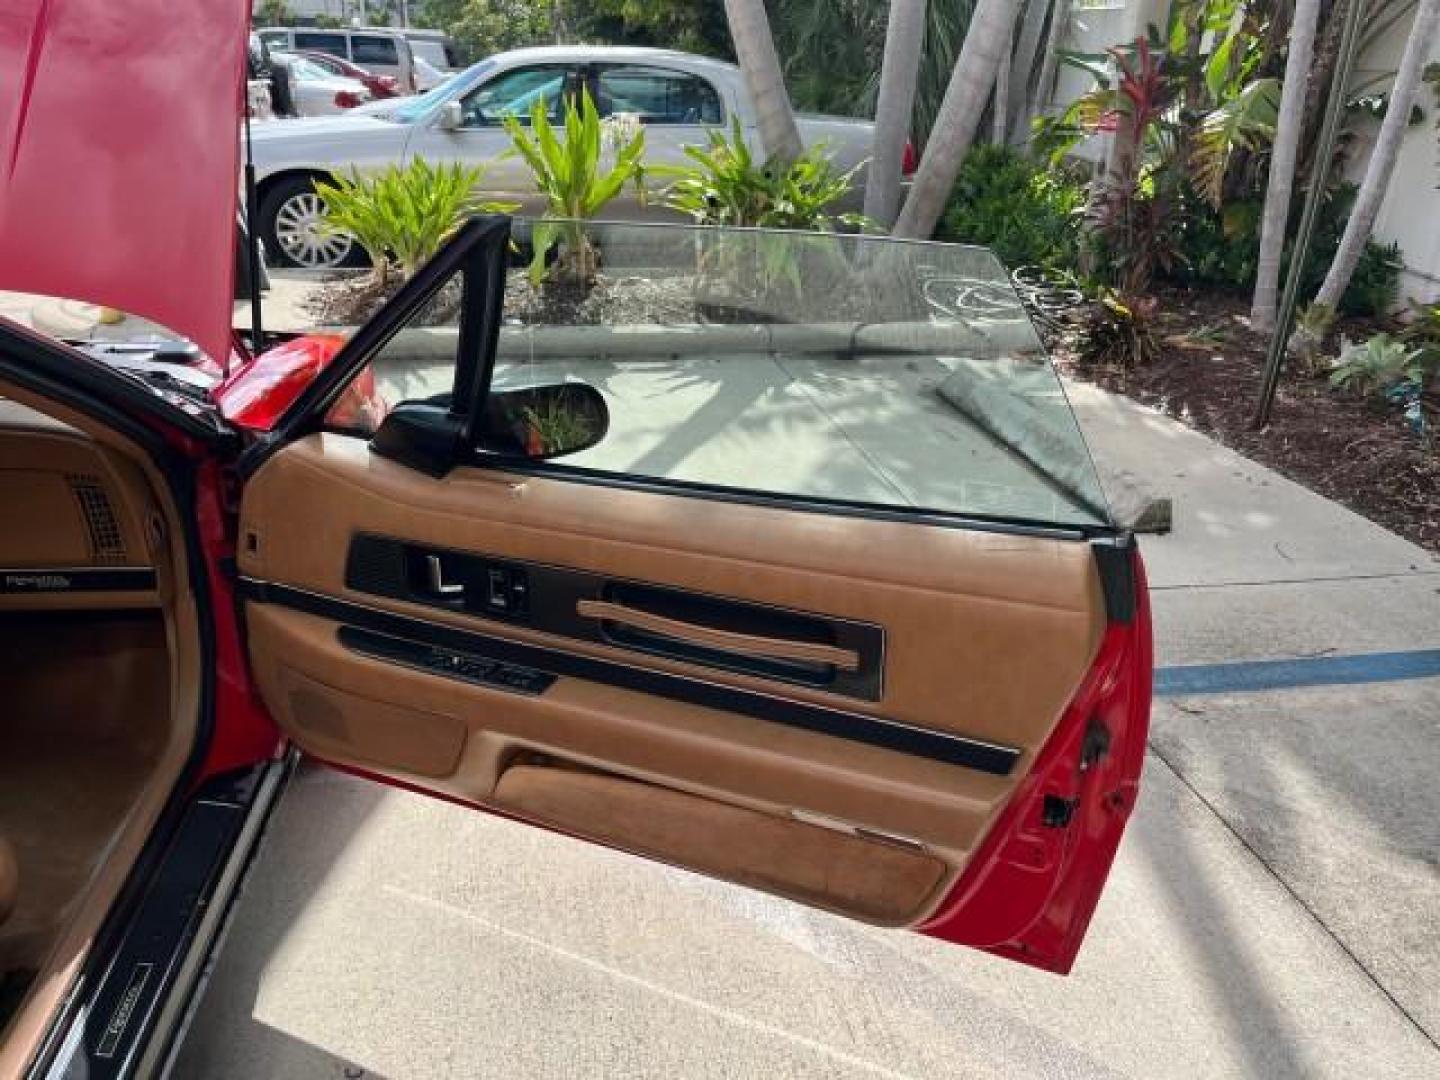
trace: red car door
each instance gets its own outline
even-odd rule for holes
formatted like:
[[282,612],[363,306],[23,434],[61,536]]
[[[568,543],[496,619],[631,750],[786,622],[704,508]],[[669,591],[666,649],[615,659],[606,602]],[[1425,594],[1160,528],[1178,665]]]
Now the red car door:
[[[1135,798],[1148,716],[1151,656],[1144,576],[1137,548],[1085,491],[1083,442],[1019,307],[1004,308],[1005,277],[991,256],[976,250],[873,241],[858,255],[831,238],[586,224],[569,238],[603,252],[607,281],[580,283],[601,313],[587,325],[558,291],[521,286],[504,218],[475,221],[372,322],[360,330],[241,466],[240,589],[254,679],[277,724],[307,753],[353,771],[881,925],[912,929],[1062,973],[1071,967]],[[1045,436],[1010,443],[995,417],[963,416],[936,392],[941,374],[1019,403]],[[380,427],[328,412],[357,377],[372,378],[393,409]],[[661,293],[678,297],[659,319],[634,313]],[[1073,452],[1073,475],[1046,458]]]

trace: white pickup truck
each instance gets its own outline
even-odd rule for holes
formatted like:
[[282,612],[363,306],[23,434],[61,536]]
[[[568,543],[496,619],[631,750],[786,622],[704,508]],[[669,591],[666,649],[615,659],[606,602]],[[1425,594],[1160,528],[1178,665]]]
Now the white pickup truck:
[[[646,163],[681,163],[685,144],[703,144],[711,130],[724,129],[738,116],[747,139],[759,150],[755,118],[740,70],[735,65],[678,51],[624,47],[558,46],[525,49],[496,54],[459,73],[424,95],[380,103],[334,117],[277,120],[254,125],[252,134],[260,197],[260,230],[273,264],[319,268],[340,265],[351,256],[352,241],[319,229],[321,205],[311,186],[316,178],[376,170],[414,158],[485,165],[485,195],[522,204],[521,213],[537,213],[543,208],[527,167],[519,155],[501,156],[511,143],[502,123],[505,116],[527,116],[534,101],[544,98],[557,122],[564,99],[587,88],[602,117],[617,113],[634,114],[646,128]],[[840,169],[850,169],[869,156],[872,125],[867,121],[801,114],[798,121],[805,145],[822,144]],[[631,219],[670,215],[655,199],[643,205],[630,190],[605,209],[606,218]]]

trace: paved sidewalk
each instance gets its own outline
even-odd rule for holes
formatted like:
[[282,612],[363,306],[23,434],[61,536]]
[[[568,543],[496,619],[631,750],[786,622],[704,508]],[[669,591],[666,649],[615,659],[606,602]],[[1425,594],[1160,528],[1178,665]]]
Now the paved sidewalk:
[[[302,771],[280,811],[175,1074],[180,1077],[826,1077],[849,1076],[1420,1077],[1440,1074],[1440,794],[1440,678],[1310,687],[1242,694],[1226,688],[1226,668],[1207,674],[1206,691],[1157,702],[1142,800],[1074,975],[1063,980],[911,935],[887,933],[335,773]],[[1087,387],[1071,389],[1103,471],[1128,473],[1177,500],[1175,534],[1145,540],[1162,666],[1424,650],[1440,647],[1440,560],[1148,410]]]

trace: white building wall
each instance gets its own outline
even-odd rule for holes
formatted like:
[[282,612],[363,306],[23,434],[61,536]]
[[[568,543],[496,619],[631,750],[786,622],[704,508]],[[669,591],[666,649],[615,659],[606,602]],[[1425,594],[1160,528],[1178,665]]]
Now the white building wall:
[[[1437,127],[1440,111],[1433,85],[1422,84],[1416,104],[1425,116],[1408,131],[1376,223],[1375,240],[1399,243],[1407,268],[1401,283],[1401,297],[1426,302],[1440,299],[1440,132]],[[1390,73],[1398,67],[1410,26],[1409,18],[1390,30],[1357,60],[1353,85],[1362,85],[1373,77]],[[1379,121],[1367,120],[1358,125],[1358,136],[1350,149],[1346,167],[1346,176],[1357,184],[1362,180]],[[1435,42],[1429,61],[1440,61],[1440,41]]]

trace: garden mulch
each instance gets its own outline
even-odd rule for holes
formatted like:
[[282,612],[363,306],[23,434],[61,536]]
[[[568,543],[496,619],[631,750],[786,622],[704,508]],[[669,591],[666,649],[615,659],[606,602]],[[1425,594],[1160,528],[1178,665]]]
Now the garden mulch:
[[[1264,362],[1265,341],[1241,321],[1248,313],[1248,298],[1222,293],[1169,289],[1158,290],[1157,333],[1161,343],[1161,357],[1136,369],[1086,367],[1066,348],[1057,349],[1056,360],[1063,371],[1151,406],[1433,552],[1440,553],[1440,446],[1430,446],[1405,426],[1398,410],[1334,391],[1326,380],[1288,369],[1282,378],[1269,425],[1257,432],[1251,426]],[[1389,327],[1371,320],[1341,322],[1336,333],[1358,341]]]

